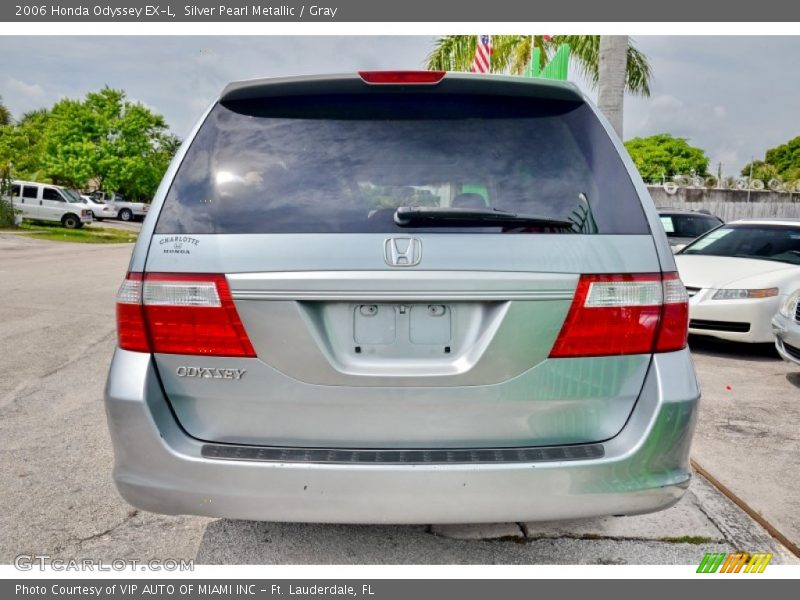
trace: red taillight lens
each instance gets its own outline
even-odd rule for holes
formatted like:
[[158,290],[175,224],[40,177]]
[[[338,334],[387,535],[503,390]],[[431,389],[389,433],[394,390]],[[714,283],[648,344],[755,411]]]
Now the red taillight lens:
[[143,307],[141,303],[142,293],[142,273],[129,273],[118,290],[116,307],[118,346],[122,349],[141,352],[151,352],[144,319]]
[[[154,273],[145,275],[139,286],[140,309],[145,342],[149,342],[146,349],[140,344],[135,348],[124,346],[123,342],[130,333],[126,333],[133,323],[118,322],[120,348],[159,353],[219,356],[252,357],[256,355],[237,313],[225,276],[216,274],[176,274]],[[118,315],[128,313],[120,313],[120,307],[129,305],[118,297]],[[119,292],[121,297],[130,276]]]
[[668,352],[683,349],[687,345],[689,317],[688,302],[688,294],[677,273],[665,273],[663,277],[664,301],[657,339],[654,352]]
[[441,81],[445,75],[445,71],[359,71],[359,75],[365,83],[376,84],[435,84]]
[[598,275],[581,275],[572,304],[550,355],[551,358],[643,354],[676,350],[685,347],[688,322],[688,297],[676,273],[655,274]]

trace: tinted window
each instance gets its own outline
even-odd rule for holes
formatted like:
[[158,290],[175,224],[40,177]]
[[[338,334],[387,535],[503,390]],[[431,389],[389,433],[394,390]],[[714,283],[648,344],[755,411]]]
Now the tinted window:
[[65,200],[63,196],[56,190],[52,188],[44,188],[43,191],[43,196],[42,196],[44,200],[48,200],[64,202]]
[[11,196],[14,197],[19,197],[20,195],[20,185],[16,184],[12,184],[11,187]]
[[[192,144],[169,191],[155,231],[161,233],[404,232],[392,219],[398,206],[491,208],[561,219],[576,218],[582,193],[586,196],[599,233],[648,233],[648,228],[634,187],[609,139],[588,107],[575,103],[495,97],[375,93],[367,95],[267,99],[232,102],[214,107]],[[499,232],[502,228],[484,227],[476,231]],[[438,228],[434,231],[465,231],[457,228]],[[514,232],[531,230],[511,227]]]
[[800,265],[800,227],[790,227],[778,225],[728,225],[714,230],[685,248],[681,254],[691,254],[751,258],[777,261]]
[[[693,238],[698,237],[706,232],[723,223],[719,219],[710,216],[694,215],[673,214],[666,217],[662,215],[662,223],[664,223],[667,231],[668,237],[684,237]],[[667,218],[671,223],[671,232],[666,223]]]
[[31,186],[23,186],[23,198],[37,199],[38,188]]

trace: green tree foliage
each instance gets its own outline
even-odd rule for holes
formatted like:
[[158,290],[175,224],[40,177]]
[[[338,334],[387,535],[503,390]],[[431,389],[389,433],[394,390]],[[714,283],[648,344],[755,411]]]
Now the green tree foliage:
[[643,138],[634,138],[624,143],[642,177],[646,182],[659,181],[664,177],[668,179],[677,174],[690,175],[693,170],[696,175],[707,176],[709,160],[705,153],[702,149],[691,146],[685,138],[677,138],[665,133]]
[[[600,35],[558,35],[549,37],[524,35],[500,35],[492,36],[493,50],[491,65],[491,72],[521,74],[530,60],[532,44],[542,49],[541,58],[543,66],[557,50],[560,44],[569,43],[572,62],[583,75],[594,85],[598,84]],[[439,38],[427,59],[427,68],[433,70],[468,71],[474,59],[477,39],[475,35],[450,35]],[[646,96],[650,94],[649,84],[652,77],[651,68],[647,59],[635,46],[629,38],[627,59],[626,90],[631,93]]]
[[99,189],[122,192],[126,197],[134,199],[149,199],[154,192],[171,158],[170,152],[174,149],[173,137],[169,135],[167,125],[162,116],[155,114],[141,104],[128,101],[122,91],[105,88],[99,92],[88,94],[84,101],[62,100],[50,110],[50,124],[44,150],[44,168],[55,183],[83,188],[92,183]]
[[44,142],[48,130],[49,118],[49,111],[43,109],[26,113],[15,123],[10,123],[4,126],[0,124],[0,169],[6,168],[13,172],[15,178],[22,178],[30,180],[50,180],[42,169]]
[[16,124],[0,127],[0,163],[12,161],[16,177],[44,181],[81,189],[93,188],[119,192],[131,199],[150,200],[181,141],[169,132],[165,119],[141,104],[127,100],[124,91],[105,88],[99,92],[89,93],[84,100],[63,99],[50,109],[26,113]]
[[[767,150],[764,160],[753,161],[753,178],[767,181],[773,178],[791,182],[800,180],[800,135],[781,145]],[[743,167],[741,174],[747,177],[750,173],[751,166],[749,163]]]
[[9,125],[12,121],[11,114],[7,107],[2,103],[2,97],[0,97],[0,126]]
[[[767,182],[773,179],[781,179],[780,173],[775,165],[769,163],[761,160],[752,161],[752,178],[761,180]],[[751,164],[749,163],[741,170],[741,175],[748,177],[751,175]]]
[[10,164],[0,164],[0,229],[14,226],[14,215],[15,211],[10,197],[11,185]]

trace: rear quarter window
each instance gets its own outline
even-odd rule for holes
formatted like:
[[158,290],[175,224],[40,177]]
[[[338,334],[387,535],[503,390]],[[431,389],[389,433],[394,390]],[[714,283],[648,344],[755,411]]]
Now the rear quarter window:
[[[587,197],[597,233],[638,234],[649,233],[640,200],[616,150],[594,114],[584,103],[499,97],[374,93],[234,101],[214,106],[192,143],[172,183],[156,226],[156,233],[333,233],[406,231],[391,219],[398,206],[492,208],[559,219],[580,218],[580,195]],[[468,231],[525,233],[531,229],[483,227]],[[457,232],[465,229],[436,227],[436,232]]]

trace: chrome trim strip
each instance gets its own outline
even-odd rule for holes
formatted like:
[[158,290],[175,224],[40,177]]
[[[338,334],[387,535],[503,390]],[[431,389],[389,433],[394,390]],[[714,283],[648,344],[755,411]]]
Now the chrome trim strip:
[[573,274],[549,273],[462,271],[330,271],[235,273],[227,275],[233,298],[239,300],[319,300],[342,301],[396,300],[401,301],[490,301],[527,300],[572,300],[578,276]]
[[362,291],[319,290],[238,290],[231,292],[234,300],[295,300],[318,301],[371,301],[375,300],[396,301],[497,301],[522,300],[572,300],[572,294],[558,291],[489,291],[485,292],[471,291],[455,291],[449,290],[417,292],[393,291],[379,291],[366,289]]

